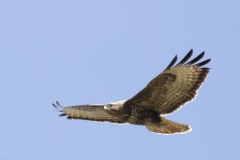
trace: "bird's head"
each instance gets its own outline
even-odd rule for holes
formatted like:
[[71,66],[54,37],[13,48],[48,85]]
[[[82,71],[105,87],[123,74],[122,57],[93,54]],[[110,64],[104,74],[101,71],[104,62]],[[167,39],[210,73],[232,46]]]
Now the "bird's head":
[[104,109],[110,111],[119,111],[119,108],[120,110],[123,105],[125,101],[117,101],[119,102],[115,102],[107,103],[104,107]]

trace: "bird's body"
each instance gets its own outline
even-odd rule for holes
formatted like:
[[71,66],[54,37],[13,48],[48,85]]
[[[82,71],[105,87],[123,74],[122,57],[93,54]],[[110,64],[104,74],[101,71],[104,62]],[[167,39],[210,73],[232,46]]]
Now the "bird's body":
[[121,124],[128,123],[138,125],[144,125],[152,132],[166,134],[184,133],[191,130],[190,126],[168,120],[161,116],[172,113],[196,97],[197,91],[206,77],[209,71],[209,68],[199,68],[211,61],[209,59],[197,64],[193,64],[203,57],[204,52],[186,64],[183,64],[192,56],[192,49],[175,67],[171,68],[177,60],[177,55],[172,61],[166,69],[159,75],[151,81],[149,83],[146,87],[129,100],[116,102],[105,104],[97,104],[81,105],[66,107],[62,107],[57,101],[57,105],[53,103],[53,106],[63,112],[60,116],[67,116],[68,119],[77,119],[108,122]]
[[[136,106],[130,103],[126,102],[127,103],[120,104],[122,106],[119,112],[117,111],[116,113],[112,112],[111,113],[111,109],[106,112],[108,112],[113,116],[117,116],[122,117],[123,121],[125,121],[125,123],[128,123],[138,125],[146,125],[152,123],[158,123],[160,122],[160,118],[158,113],[155,111],[151,109],[148,109]],[[118,104],[119,105],[119,102]]]

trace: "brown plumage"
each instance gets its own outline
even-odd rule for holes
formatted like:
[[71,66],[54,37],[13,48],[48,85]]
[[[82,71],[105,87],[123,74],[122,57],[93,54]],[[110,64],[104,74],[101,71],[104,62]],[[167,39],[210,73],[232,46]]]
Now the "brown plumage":
[[67,116],[68,119],[77,119],[106,122],[117,123],[127,123],[139,125],[144,125],[152,132],[164,134],[171,134],[187,132],[191,130],[190,126],[171,121],[161,116],[172,113],[196,97],[198,90],[204,81],[210,69],[208,68],[199,68],[202,66],[210,62],[210,59],[204,61],[196,64],[204,55],[204,51],[202,53],[192,60],[185,64],[186,61],[191,57],[193,50],[190,50],[189,52],[176,66],[172,67],[177,60],[177,55],[175,57],[164,71],[151,81],[150,81],[146,87],[129,100],[105,104],[98,104],[80,105],[67,107],[63,107],[57,102],[53,106],[63,113],[59,116]]

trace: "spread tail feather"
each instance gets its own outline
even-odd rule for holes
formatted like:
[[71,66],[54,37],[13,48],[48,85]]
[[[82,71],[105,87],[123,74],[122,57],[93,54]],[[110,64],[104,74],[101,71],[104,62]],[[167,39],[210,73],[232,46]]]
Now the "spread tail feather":
[[182,133],[189,132],[191,131],[191,127],[187,125],[175,122],[162,117],[161,118],[161,122],[159,124],[151,126],[149,125],[145,126],[147,127],[149,131],[157,133],[166,134],[177,134]]

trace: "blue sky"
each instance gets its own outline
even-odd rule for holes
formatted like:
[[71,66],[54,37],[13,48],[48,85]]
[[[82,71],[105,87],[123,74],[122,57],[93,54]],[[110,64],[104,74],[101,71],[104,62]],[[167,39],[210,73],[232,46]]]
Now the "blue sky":
[[[238,100],[239,96],[240,22],[240,3],[236,1],[164,1],[130,1],[122,0],[112,1],[108,0],[100,1],[73,1],[53,0],[32,1],[0,0],[0,47],[1,61],[0,98],[1,102],[0,113],[0,160],[32,159],[36,160],[69,159],[113,159],[117,160],[128,159],[235,159],[239,156],[240,139],[239,116],[240,109]],[[139,91],[152,79],[164,70],[177,53],[180,60],[193,47],[195,57],[203,51],[207,52],[203,59],[211,58],[213,60],[206,66],[212,68],[196,99],[175,113],[166,118],[189,125],[194,129],[190,133],[181,135],[167,136],[150,133],[144,126],[110,124],[85,121],[67,120],[58,116],[51,104],[57,100],[63,105],[70,105],[94,103],[107,103],[131,98]]]

